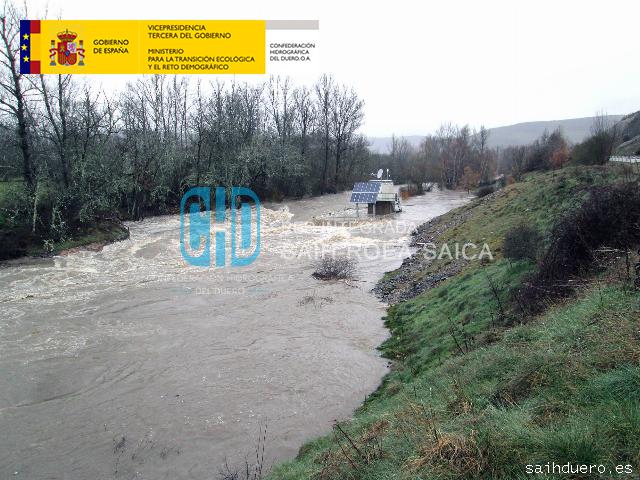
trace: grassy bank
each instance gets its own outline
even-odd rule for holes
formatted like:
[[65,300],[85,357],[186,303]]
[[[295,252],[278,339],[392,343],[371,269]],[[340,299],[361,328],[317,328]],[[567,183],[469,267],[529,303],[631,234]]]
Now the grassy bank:
[[[353,420],[336,426],[332,434],[306,444],[294,461],[275,467],[271,479],[386,479],[529,478],[526,465],[540,465],[544,470],[534,478],[595,478],[624,477],[630,468],[636,476],[640,470],[640,294],[629,286],[623,259],[613,256],[599,273],[581,278],[573,295],[548,304],[542,313],[534,317],[519,309],[513,294],[536,268],[535,262],[503,259],[501,248],[506,231],[521,224],[533,226],[540,232],[544,250],[553,224],[568,210],[580,205],[590,187],[623,180],[626,174],[619,166],[566,169],[527,176],[524,181],[451,212],[419,230],[417,238],[441,243],[487,242],[494,254],[493,262],[442,260],[428,261],[420,251],[398,271],[388,273],[383,282],[388,298],[394,298],[395,290],[406,292],[405,299],[389,308],[386,323],[392,335],[381,347],[383,354],[393,360],[393,368],[380,387],[355,414]],[[546,463],[602,465],[607,472],[547,475]],[[436,281],[424,282],[444,271],[451,272]]]

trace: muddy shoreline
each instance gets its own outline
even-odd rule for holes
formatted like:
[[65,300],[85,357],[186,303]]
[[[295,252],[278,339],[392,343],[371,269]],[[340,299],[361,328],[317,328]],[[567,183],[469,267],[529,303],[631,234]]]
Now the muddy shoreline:
[[458,260],[449,265],[441,267],[435,271],[423,277],[419,275],[433,262],[425,257],[425,244],[432,244],[438,245],[441,238],[447,231],[454,228],[468,218],[470,210],[466,210],[453,215],[445,214],[432,219],[421,224],[411,233],[411,247],[415,247],[419,250],[403,260],[402,265],[394,271],[390,272],[378,281],[372,292],[381,300],[390,305],[408,300],[436,286],[443,281],[457,274],[464,267],[464,261]]

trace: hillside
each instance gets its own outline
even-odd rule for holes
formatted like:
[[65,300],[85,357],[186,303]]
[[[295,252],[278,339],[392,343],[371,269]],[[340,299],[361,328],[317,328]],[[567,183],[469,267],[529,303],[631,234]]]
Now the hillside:
[[621,136],[622,143],[616,150],[617,155],[640,155],[640,111],[638,111],[622,118],[617,126]]
[[[561,128],[569,141],[576,144],[589,136],[591,127],[594,117],[572,119],[528,122],[505,126],[491,128],[488,143],[490,147],[502,147],[516,145],[525,145],[531,143],[540,136],[546,130],[550,132],[559,127]],[[390,137],[369,137],[371,151],[379,153],[389,153],[391,142]],[[413,135],[405,137],[411,145],[418,146],[424,136]],[[623,115],[609,115],[608,119],[613,123],[622,119]]]
[[[387,273],[376,291],[393,303],[385,320],[392,336],[381,346],[382,353],[394,363],[382,386],[357,411],[352,421],[336,425],[333,433],[303,446],[297,459],[274,469],[270,479],[436,479],[485,478],[508,479],[529,478],[526,465],[544,465],[549,462],[607,466],[607,474],[620,465],[624,472],[640,472],[640,452],[637,441],[640,435],[640,293],[630,288],[621,256],[607,256],[606,266],[596,274],[582,276],[573,295],[548,303],[540,314],[532,315],[512,299],[537,267],[531,260],[509,261],[502,254],[504,235],[514,227],[525,224],[539,231],[541,250],[550,244],[552,228],[562,216],[584,202],[590,188],[619,182],[627,173],[622,166],[609,165],[602,167],[568,168],[553,172],[530,174],[522,181],[455,210],[419,228],[415,236],[416,243],[486,242],[495,256],[494,261],[428,260],[424,247],[395,271]],[[595,478],[599,475],[556,475],[552,478]]]
[[[572,143],[577,143],[582,141],[590,135],[594,117],[549,121],[529,122],[502,127],[491,128],[488,142],[491,147],[500,146],[523,145],[531,143],[542,134],[545,130],[550,132],[560,127],[567,139]],[[612,123],[619,121],[623,115],[610,115],[606,118]]]

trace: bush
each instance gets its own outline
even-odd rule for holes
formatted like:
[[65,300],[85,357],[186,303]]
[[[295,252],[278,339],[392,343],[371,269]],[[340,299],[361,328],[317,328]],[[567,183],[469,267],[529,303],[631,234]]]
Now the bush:
[[25,255],[30,244],[34,240],[31,230],[31,217],[29,213],[30,207],[33,202],[28,190],[24,185],[22,181],[11,181],[7,182],[0,182],[0,261]]
[[550,133],[545,132],[528,147],[524,161],[524,171],[527,172],[541,170],[547,170],[554,167],[554,153],[559,153],[567,150],[567,142],[561,129],[559,128]]
[[579,208],[562,218],[553,228],[551,234],[552,241],[538,265],[538,270],[531,279],[520,298],[524,298],[534,311],[539,310],[544,299],[565,295],[572,291],[569,280],[574,276],[586,274],[596,269],[595,255],[597,248],[606,247],[621,250],[627,250],[640,245],[640,186],[637,181],[609,186],[592,188],[588,197]]
[[476,195],[479,199],[495,192],[495,188],[491,185],[481,187],[477,190]]
[[526,225],[521,225],[511,229],[506,233],[503,244],[503,253],[505,257],[514,260],[521,260],[528,259],[534,261],[536,260],[541,237],[538,231]]
[[580,143],[576,144],[573,148],[571,158],[571,164],[576,165],[593,165],[602,164],[609,159],[602,156],[601,149],[601,142],[599,138],[594,137],[590,137]]
[[317,279],[324,280],[329,280],[352,279],[355,272],[355,263],[353,260],[346,257],[340,257],[328,256],[323,258],[315,265],[315,270],[312,276]]
[[612,154],[617,141],[616,132],[614,128],[609,129],[604,129],[595,133],[582,142],[574,146],[572,153],[572,158],[571,163],[575,165],[601,165],[606,163]]

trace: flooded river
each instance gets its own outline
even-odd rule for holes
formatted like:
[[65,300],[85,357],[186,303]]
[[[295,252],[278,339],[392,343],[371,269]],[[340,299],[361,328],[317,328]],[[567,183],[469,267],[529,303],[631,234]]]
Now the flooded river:
[[[254,458],[259,432],[266,427],[265,464],[292,458],[305,440],[330,431],[333,420],[345,418],[375,389],[388,368],[375,349],[387,336],[381,320],[385,307],[369,293],[381,274],[398,266],[406,255],[411,228],[467,201],[460,193],[435,192],[406,200],[403,214],[350,226],[316,226],[312,217],[344,209],[348,196],[343,194],[262,206],[261,254],[251,266],[205,269],[186,265],[179,252],[179,216],[156,217],[129,224],[131,239],[107,246],[100,252],[81,251],[64,256],[0,266],[0,478],[87,480],[91,479],[215,479],[225,459],[231,466]],[[357,280],[349,282],[320,282],[311,276],[316,255],[329,249],[357,258]]]

